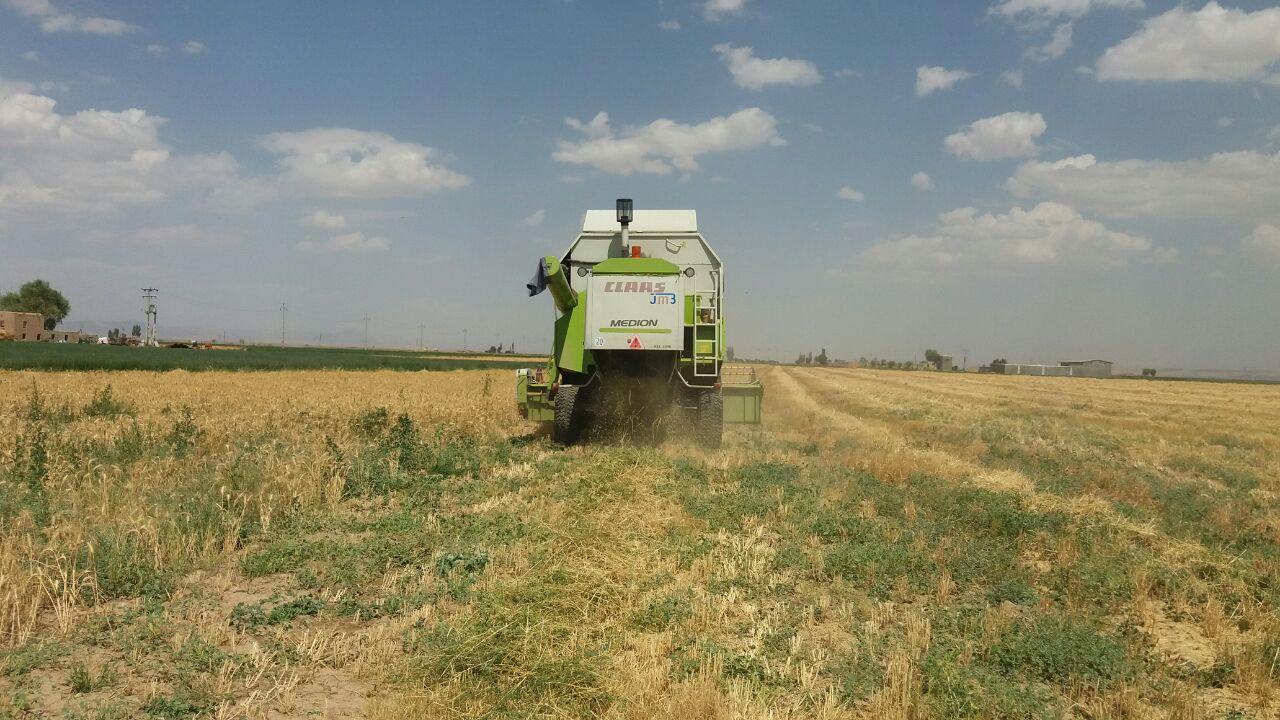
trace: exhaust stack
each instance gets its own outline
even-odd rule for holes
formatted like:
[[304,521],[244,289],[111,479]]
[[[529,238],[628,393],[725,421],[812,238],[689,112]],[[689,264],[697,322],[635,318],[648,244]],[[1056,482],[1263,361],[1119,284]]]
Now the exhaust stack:
[[632,199],[626,198],[620,198],[616,200],[616,209],[617,219],[621,227],[621,242],[627,254],[634,256],[634,254],[629,248],[629,225],[632,221],[633,217],[633,203]]

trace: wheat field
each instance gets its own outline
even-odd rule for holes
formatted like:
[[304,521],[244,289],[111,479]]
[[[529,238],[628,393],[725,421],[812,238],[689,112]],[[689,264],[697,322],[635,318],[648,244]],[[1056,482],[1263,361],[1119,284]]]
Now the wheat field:
[[1277,718],[1280,710],[1280,386],[1019,377],[767,366],[764,425],[729,428],[723,450],[703,452],[675,431],[657,447],[621,437],[563,450],[516,415],[510,371],[0,372],[0,718],[478,718],[482,717],[731,718]]

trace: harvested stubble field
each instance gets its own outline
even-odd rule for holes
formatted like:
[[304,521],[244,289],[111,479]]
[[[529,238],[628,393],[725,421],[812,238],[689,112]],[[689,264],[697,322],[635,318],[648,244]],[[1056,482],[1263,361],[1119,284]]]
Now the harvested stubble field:
[[1280,387],[768,367],[765,425],[730,430],[724,450],[708,454],[677,438],[656,447],[614,442],[562,450],[535,434],[514,412],[508,371],[404,372],[76,373],[0,372],[0,647],[0,718],[433,718],[485,717],[876,718],[1276,718],[1280,675]]
[[214,349],[162,348],[8,341],[0,343],[0,370],[94,371],[99,370],[184,371],[289,370],[401,370],[405,371],[478,369],[521,366],[543,362],[546,358],[538,358],[531,363],[528,356],[360,348],[255,345],[243,346],[218,346]]

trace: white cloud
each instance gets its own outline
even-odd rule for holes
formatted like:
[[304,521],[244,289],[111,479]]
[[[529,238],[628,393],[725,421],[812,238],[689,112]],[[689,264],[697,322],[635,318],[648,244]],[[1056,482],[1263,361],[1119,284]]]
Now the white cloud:
[[1280,124],[1272,127],[1268,133],[1268,140],[1269,144],[1275,144],[1280,143]]
[[863,201],[865,197],[863,193],[847,185],[841,187],[837,193],[837,197],[845,200],[859,202]]
[[1234,118],[1225,116],[1219,117],[1216,121],[1216,125],[1220,128],[1227,128],[1231,127],[1234,123]]
[[607,112],[601,111],[594,116],[589,122],[583,123],[574,118],[566,117],[564,121],[566,125],[578,131],[590,139],[599,139],[611,136],[612,130],[609,125],[609,118]]
[[151,247],[215,247],[230,244],[240,240],[239,233],[221,229],[201,227],[194,224],[181,224],[166,226],[140,228],[124,239],[134,244]]
[[1280,154],[1269,155],[1251,151],[1237,151],[1212,155],[1206,158],[1181,161],[1126,160],[1100,163],[1092,154],[1070,157],[1054,162],[1029,162],[1019,167],[1006,186],[1016,196],[1048,198],[1113,217],[1209,217],[1280,222]]
[[302,251],[311,252],[359,253],[382,252],[388,250],[391,245],[386,237],[368,237],[362,232],[354,232],[347,234],[331,237],[328,241],[321,242],[305,240],[297,243],[297,248]]
[[7,96],[35,92],[35,85],[25,81],[11,80],[0,77],[0,99]]
[[316,210],[316,211],[299,219],[299,224],[308,227],[333,230],[347,228],[347,221],[344,216],[327,212],[323,210]]
[[754,91],[758,91],[769,85],[811,86],[820,82],[822,78],[814,64],[808,60],[787,58],[755,58],[752,47],[735,47],[729,44],[717,44],[713,48],[727,64],[735,83],[740,86]]
[[862,73],[852,68],[842,68],[837,70],[833,73],[835,77],[843,79],[851,77],[858,78],[862,78]]
[[1061,58],[1073,45],[1074,22],[1094,10],[1103,8],[1138,9],[1145,7],[1143,0],[1000,0],[990,10],[990,14],[1000,16],[1012,23],[1021,30],[1028,33],[1040,33],[1052,26],[1054,30],[1044,44],[1030,48],[1023,54],[1028,59],[1040,62]]
[[530,227],[535,227],[540,225],[544,222],[546,213],[544,209],[538,209],[521,220],[521,224]]
[[745,9],[747,0],[707,0],[703,5],[703,17],[710,21],[718,21],[727,17],[741,14]]
[[931,233],[884,240],[861,252],[861,260],[872,266],[892,268],[907,276],[927,276],[962,270],[990,270],[1067,265],[1104,269],[1121,266],[1132,260],[1168,261],[1177,257],[1174,250],[1156,247],[1150,239],[1111,230],[1099,222],[1087,219],[1070,206],[1045,201],[1028,211],[1015,207],[1002,214],[980,213],[975,208],[965,207],[941,214],[938,223]]
[[1271,261],[1280,262],[1280,227],[1273,225],[1260,225],[1241,242],[1248,253]]
[[42,31],[48,33],[64,32],[90,34],[104,36],[117,36],[139,30],[137,26],[120,20],[98,17],[82,17],[59,9],[49,0],[2,0],[3,4],[24,17],[30,18],[38,21]]
[[1000,78],[1001,82],[1014,88],[1021,89],[1024,83],[1024,73],[1020,70],[1010,70],[1003,73]]
[[939,66],[919,66],[917,70],[917,75],[915,87],[915,93],[917,97],[923,97],[936,91],[947,90],[963,80],[976,76],[975,74],[963,69],[949,69]]
[[1034,156],[1040,151],[1034,140],[1046,131],[1047,126],[1040,113],[1010,112],[997,116],[978,120],[961,131],[946,137],[944,142],[948,151],[958,158],[982,161],[990,161],[1008,158]]
[[10,95],[23,94],[49,93],[55,91],[65,92],[70,88],[67,83],[48,81],[43,81],[37,84],[25,81],[7,79],[0,76],[0,99]]
[[752,149],[767,145],[778,146],[786,143],[777,133],[775,118],[766,111],[753,107],[740,110],[726,117],[718,116],[693,126],[662,118],[640,127],[625,127],[619,132],[610,127],[608,113],[600,112],[587,124],[567,117],[566,124],[584,134],[584,139],[578,141],[558,140],[552,158],[559,162],[589,166],[608,173],[627,175],[637,172],[666,175],[677,169],[687,173],[699,170],[697,158],[705,154]]
[[1139,9],[1144,7],[1144,0],[1002,0],[991,9],[993,13],[1012,19],[1031,22],[1050,20],[1061,17],[1076,18],[1082,17],[1094,9],[1101,8]]
[[441,190],[463,187],[470,183],[470,178],[445,167],[434,149],[417,144],[400,141],[387,134],[343,128],[319,128],[304,131],[274,133],[261,138],[260,143],[266,151],[282,156],[278,161],[285,190],[338,197],[375,198],[402,197],[418,197]]
[[665,31],[679,31],[681,28],[679,21],[673,19],[671,20],[665,20],[658,23],[659,28]]
[[161,44],[150,44],[146,46],[146,52],[153,55],[159,55],[167,53],[169,49],[168,46]]
[[1069,50],[1073,43],[1073,22],[1065,22],[1056,27],[1049,41],[1044,45],[1030,49],[1026,53],[1027,58],[1041,62],[1059,58]]
[[122,111],[86,110],[67,116],[56,112],[56,101],[46,96],[18,93],[0,96],[0,212],[39,205],[55,211],[112,211],[124,206],[149,204],[185,191],[210,193],[238,180],[238,166],[229,154],[176,156],[157,134],[165,120],[135,108]]
[[185,43],[183,47],[183,52],[192,55],[203,54],[207,52],[207,47],[203,42],[192,40]]
[[37,51],[33,50],[29,50],[22,54],[22,59],[28,62],[35,62],[39,60],[39,55]]
[[913,174],[911,178],[911,185],[918,190],[927,191],[934,189],[934,181],[926,172],[920,171]]
[[1259,81],[1280,85],[1280,74],[1276,67],[1280,60],[1280,6],[1251,12],[1225,8],[1212,0],[1197,11],[1189,11],[1183,6],[1176,7],[1161,15],[1146,20],[1136,33],[1107,50],[1097,62],[1098,80],[1154,82],[1201,81],[1227,83]]

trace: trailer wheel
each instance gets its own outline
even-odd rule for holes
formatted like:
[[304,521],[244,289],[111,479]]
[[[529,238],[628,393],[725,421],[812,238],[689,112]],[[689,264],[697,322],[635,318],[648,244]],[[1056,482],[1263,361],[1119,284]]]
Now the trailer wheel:
[[552,440],[567,446],[578,441],[582,433],[584,422],[586,394],[579,386],[560,386],[554,399],[554,418],[552,430]]
[[719,448],[722,442],[723,420],[723,401],[721,393],[717,390],[711,390],[701,393],[698,399],[696,434],[699,444],[704,447],[712,449]]

